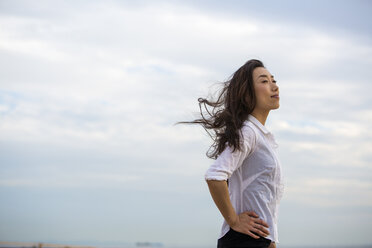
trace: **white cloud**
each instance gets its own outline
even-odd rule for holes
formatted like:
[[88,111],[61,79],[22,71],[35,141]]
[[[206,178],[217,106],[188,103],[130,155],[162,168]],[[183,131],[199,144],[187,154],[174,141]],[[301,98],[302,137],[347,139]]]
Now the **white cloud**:
[[[361,105],[366,97],[358,84],[350,82],[348,78],[341,80],[318,79],[315,74],[325,66],[330,67],[336,59],[346,60],[355,54],[370,53],[372,48],[366,45],[354,46],[354,40],[334,36],[309,28],[299,29],[295,26],[285,26],[267,21],[238,17],[227,19],[217,14],[204,13],[185,6],[162,5],[157,7],[148,5],[137,8],[100,4],[95,3],[100,13],[83,10],[66,14],[64,8],[59,16],[54,19],[3,16],[1,33],[0,48],[11,55],[20,56],[21,71],[33,66],[33,77],[19,77],[11,74],[2,85],[4,90],[21,93],[21,97],[6,98],[2,105],[6,114],[1,125],[3,139],[64,142],[78,145],[109,142],[126,146],[125,142],[154,144],[159,141],[169,145],[201,140],[199,135],[181,127],[170,128],[170,122],[175,122],[184,113],[197,108],[196,98],[205,93],[210,80],[222,80],[229,75],[217,69],[221,67],[227,68],[230,61],[242,60],[242,54],[258,54],[272,62],[280,74],[281,65],[275,65],[277,58],[284,58],[291,70],[291,77],[279,82],[283,104],[282,117],[272,125],[278,132],[289,132],[299,135],[317,135],[319,141],[282,141],[293,145],[290,149],[294,152],[305,151],[320,155],[332,165],[338,164],[346,156],[338,156],[343,151],[350,151],[355,141],[348,144],[346,139],[368,137],[372,132],[363,132],[369,123],[349,118],[355,113],[347,108]],[[340,137],[347,142],[340,146],[335,146],[335,141],[323,140],[322,135],[326,137]],[[346,157],[350,164],[367,166],[368,161]],[[362,157],[371,145],[365,141],[359,151],[365,151],[357,156]],[[314,79],[303,78],[306,70],[314,71]],[[48,67],[41,67],[36,63],[26,63],[22,58],[32,59]],[[338,121],[330,121],[319,114],[332,115]],[[271,53],[277,52],[276,59]]]
[[91,187],[96,188],[118,188],[126,187],[136,181],[141,181],[141,177],[137,175],[126,175],[122,173],[118,174],[108,173],[86,173],[72,174],[68,173],[66,174],[57,174],[41,175],[40,177],[14,178],[6,178],[0,179],[0,186],[7,187],[26,187],[55,188],[78,188],[78,189]]
[[325,178],[308,178],[292,179],[288,184],[286,190],[286,199],[289,200],[312,206],[332,207],[343,206],[372,206],[372,182],[355,179]]

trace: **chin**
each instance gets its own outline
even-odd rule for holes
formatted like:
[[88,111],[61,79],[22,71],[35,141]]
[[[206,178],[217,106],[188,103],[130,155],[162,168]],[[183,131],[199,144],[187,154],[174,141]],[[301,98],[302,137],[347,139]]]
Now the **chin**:
[[278,109],[280,106],[281,105],[277,105],[277,106],[272,109]]

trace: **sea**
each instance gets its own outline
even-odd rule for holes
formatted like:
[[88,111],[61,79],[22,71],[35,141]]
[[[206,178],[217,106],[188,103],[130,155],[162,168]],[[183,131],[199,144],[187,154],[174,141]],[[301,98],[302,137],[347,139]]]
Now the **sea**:
[[[86,242],[86,244],[71,244],[56,243],[28,242],[16,242],[0,241],[0,248],[216,248],[216,246],[193,246],[171,245],[166,245],[161,243],[149,242],[125,243],[115,244],[109,245],[100,243],[96,243]],[[276,248],[339,248],[372,248],[372,244],[360,245],[326,245],[284,245],[278,244]]]

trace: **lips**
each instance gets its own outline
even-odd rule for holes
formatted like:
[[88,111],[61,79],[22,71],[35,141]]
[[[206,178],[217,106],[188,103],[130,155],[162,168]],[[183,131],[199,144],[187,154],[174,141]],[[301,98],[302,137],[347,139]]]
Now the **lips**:
[[277,97],[278,99],[279,95],[274,95],[270,97]]

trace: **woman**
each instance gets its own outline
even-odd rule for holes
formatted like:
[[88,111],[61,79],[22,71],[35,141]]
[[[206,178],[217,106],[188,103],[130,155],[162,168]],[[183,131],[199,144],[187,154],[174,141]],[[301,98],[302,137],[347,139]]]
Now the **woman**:
[[[209,129],[213,130],[212,137],[214,141],[212,153],[206,156],[216,159],[206,172],[205,177],[213,200],[224,218],[224,221],[218,241],[218,248],[243,247],[275,247],[278,242],[277,219],[279,202],[283,193],[283,183],[280,162],[278,158],[276,149],[278,146],[272,133],[264,126],[270,110],[279,109],[279,89],[275,79],[259,60],[251,59],[238,69],[227,82],[224,82],[224,87],[215,102],[202,98],[198,99],[202,118],[189,122],[180,122],[201,124],[210,135]],[[205,118],[201,107],[203,103],[210,118]],[[209,111],[207,105],[213,108]]]

